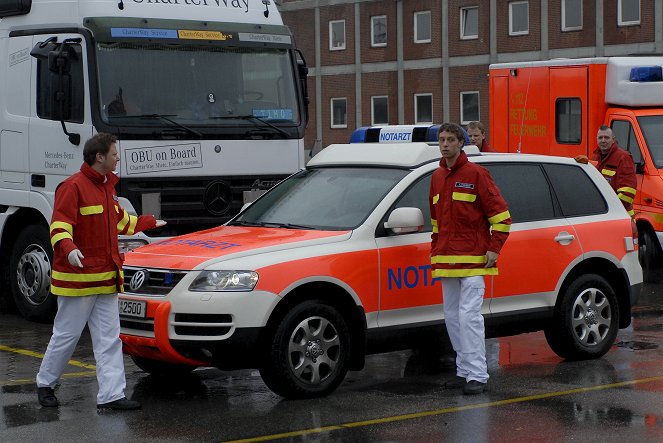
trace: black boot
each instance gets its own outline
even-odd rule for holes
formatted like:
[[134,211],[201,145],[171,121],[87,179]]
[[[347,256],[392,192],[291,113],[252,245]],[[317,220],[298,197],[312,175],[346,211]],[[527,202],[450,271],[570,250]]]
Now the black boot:
[[41,405],[45,407],[55,407],[59,406],[59,400],[55,397],[53,388],[47,387],[38,387],[38,400]]

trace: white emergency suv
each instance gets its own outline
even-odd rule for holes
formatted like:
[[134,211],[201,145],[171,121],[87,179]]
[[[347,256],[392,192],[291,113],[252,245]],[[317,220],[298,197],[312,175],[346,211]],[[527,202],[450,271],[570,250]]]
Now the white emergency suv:
[[49,293],[52,251],[48,231],[57,184],[80,169],[84,142],[97,131],[116,134],[120,159],[117,172],[122,178],[117,192],[126,209],[166,220],[168,225],[121,241],[123,251],[157,238],[187,233],[223,224],[237,214],[244,204],[305,165],[304,136],[307,119],[306,65],[273,0],[15,0],[0,2],[0,180],[0,265],[4,295],[9,295],[25,318],[48,321],[56,311],[55,298]]
[[[440,281],[431,278],[429,257],[431,229],[428,200],[430,178],[440,161],[439,147],[421,142],[403,143],[358,143],[330,145],[313,158],[305,169],[277,185],[224,226],[143,246],[128,254],[125,265],[126,291],[120,298],[123,347],[139,367],[151,373],[180,373],[201,366],[215,366],[223,369],[258,368],[267,386],[284,397],[311,397],[329,394],[342,382],[348,370],[362,369],[366,354],[433,343],[445,334]],[[489,337],[543,330],[552,349],[563,358],[586,359],[602,357],[614,343],[618,330],[631,324],[631,307],[643,281],[638,257],[635,226],[609,185],[593,165],[579,164],[569,158],[513,154],[472,155],[469,159],[489,169],[508,203],[513,220],[511,232],[499,258],[499,276],[487,276],[483,312]]]

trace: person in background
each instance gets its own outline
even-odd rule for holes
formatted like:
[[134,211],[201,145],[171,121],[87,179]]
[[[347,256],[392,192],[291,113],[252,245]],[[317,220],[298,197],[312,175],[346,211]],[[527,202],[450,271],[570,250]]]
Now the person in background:
[[50,291],[57,296],[58,309],[53,326],[53,332],[36,378],[39,403],[45,407],[58,407],[59,402],[54,393],[54,389],[72,355],[86,323],[90,331],[95,358],[98,384],[97,407],[101,409],[140,409],[140,403],[126,399],[124,392],[126,385],[122,349],[117,292],[123,292],[122,266],[124,257],[119,251],[118,234],[130,235],[145,230],[165,225],[165,221],[157,220],[151,215],[135,216],[129,214],[119,205],[115,187],[119,179],[113,172],[119,160],[115,136],[99,132],[85,143],[83,151],[84,162],[79,171],[61,183],[56,189],[54,207],[50,230],[51,242],[54,252]]
[[434,171],[431,181],[429,200],[432,222],[431,253],[432,277],[441,279],[445,323],[456,356],[457,378],[446,383],[446,388],[463,387],[463,394],[481,394],[484,390],[489,376],[487,371],[484,321],[481,311],[485,288],[484,275],[498,275],[496,264],[498,255],[509,234],[511,217],[506,203],[487,169],[469,161],[462,149],[464,144],[463,129],[456,124],[445,123],[440,126],[438,140],[442,157],[439,168]]
[[469,136],[470,140],[470,144],[476,145],[481,152],[495,152],[489,145],[486,139],[485,134],[485,127],[481,122],[477,121],[471,121],[467,126],[467,132]]
[[594,151],[591,159],[597,162],[597,168],[615,191],[630,216],[634,216],[633,203],[636,194],[637,182],[634,163],[631,154],[627,151],[619,147],[615,139],[611,128],[607,126],[603,125],[599,127],[597,134],[597,149]]

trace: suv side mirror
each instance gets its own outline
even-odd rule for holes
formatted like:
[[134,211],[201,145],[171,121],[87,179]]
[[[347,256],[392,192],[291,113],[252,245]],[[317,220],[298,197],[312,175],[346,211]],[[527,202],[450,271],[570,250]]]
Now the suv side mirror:
[[422,231],[424,224],[424,218],[421,209],[412,207],[401,207],[393,210],[384,226],[386,229],[390,229],[394,234],[402,234]]

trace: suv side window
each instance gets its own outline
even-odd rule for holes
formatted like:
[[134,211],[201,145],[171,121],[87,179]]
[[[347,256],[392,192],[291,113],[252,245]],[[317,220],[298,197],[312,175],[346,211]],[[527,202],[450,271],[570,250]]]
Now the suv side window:
[[582,216],[600,214],[607,212],[607,204],[603,196],[594,183],[584,171],[578,166],[558,164],[545,164],[544,168],[552,184],[563,214],[566,217]]
[[429,203],[428,198],[430,191],[430,185],[432,174],[432,172],[421,178],[404,193],[391,210],[402,207],[413,207],[421,209],[424,217],[424,223],[423,232],[432,232],[432,228]]
[[486,164],[481,164],[488,169],[499,188],[501,193],[508,205],[513,222],[526,222],[551,219],[556,217],[551,189],[540,164],[526,163],[504,163]]

